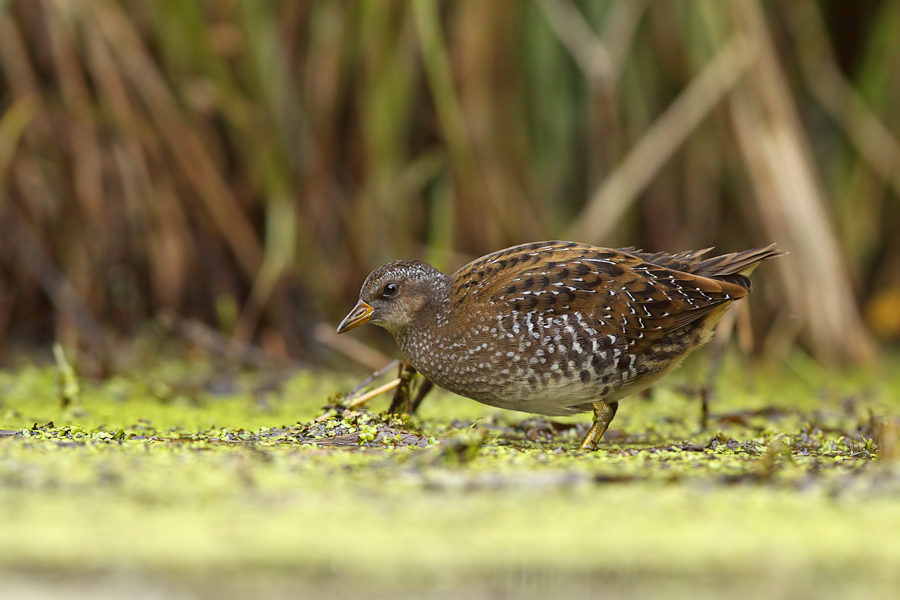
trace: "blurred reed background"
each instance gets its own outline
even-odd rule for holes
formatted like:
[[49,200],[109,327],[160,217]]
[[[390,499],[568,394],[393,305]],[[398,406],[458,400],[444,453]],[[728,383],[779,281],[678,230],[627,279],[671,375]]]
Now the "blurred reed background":
[[900,2],[759,1],[456,0],[364,1],[0,0],[0,343],[58,341],[106,361],[116,349],[155,322],[253,357],[329,358],[336,348],[362,362],[380,362],[355,341],[384,342],[372,328],[346,342],[331,335],[371,268],[399,257],[419,257],[446,269],[513,243],[553,238],[672,251],[712,246],[725,253],[775,241],[791,255],[760,268],[750,312],[737,315],[744,347],[781,359],[795,348],[829,364],[873,357],[876,337],[896,341],[900,335],[900,111]]

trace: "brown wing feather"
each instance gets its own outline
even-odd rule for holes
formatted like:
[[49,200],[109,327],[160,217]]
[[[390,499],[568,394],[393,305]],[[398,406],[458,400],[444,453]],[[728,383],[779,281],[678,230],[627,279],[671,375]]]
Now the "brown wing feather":
[[571,242],[552,241],[521,245],[487,255],[463,267],[453,275],[456,303],[467,299],[469,306],[485,303],[504,304],[521,314],[536,310],[549,314],[579,314],[590,322],[596,322],[607,330],[623,335],[629,345],[640,348],[670,332],[695,322],[717,307],[746,295],[747,290],[735,283],[698,276],[685,270],[697,267],[702,252],[684,252],[672,255],[662,253],[650,254],[609,249]]
[[672,254],[665,252],[647,253],[642,250],[636,250],[632,247],[618,249],[619,251],[633,255],[647,262],[672,269],[678,270],[691,273],[695,272],[702,256],[709,252],[712,248],[695,251],[685,251],[678,253]]

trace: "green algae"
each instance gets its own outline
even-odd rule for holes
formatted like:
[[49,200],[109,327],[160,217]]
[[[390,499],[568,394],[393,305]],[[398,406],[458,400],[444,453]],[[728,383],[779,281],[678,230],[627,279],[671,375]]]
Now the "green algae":
[[[215,372],[111,378],[103,383],[82,382],[78,400],[63,407],[54,369],[31,367],[0,373],[0,571],[83,573],[121,569],[208,582],[266,571],[276,581],[398,583],[408,590],[440,580],[461,588],[479,581],[565,576],[572,586],[613,579],[621,586],[663,582],[743,582],[750,596],[783,581],[780,592],[831,592],[851,584],[875,596],[900,583],[900,517],[900,466],[883,433],[900,413],[900,384],[889,363],[877,371],[824,378],[817,384],[789,374],[764,372],[749,381],[730,374],[715,396],[707,429],[700,429],[696,395],[685,391],[691,372],[646,398],[627,400],[597,453],[576,450],[589,421],[584,417],[551,421],[490,409],[442,392],[427,398],[417,420],[325,405],[337,390],[352,388],[352,380],[310,373],[232,375],[227,386],[211,385]],[[378,399],[371,408],[383,411],[388,400]]]

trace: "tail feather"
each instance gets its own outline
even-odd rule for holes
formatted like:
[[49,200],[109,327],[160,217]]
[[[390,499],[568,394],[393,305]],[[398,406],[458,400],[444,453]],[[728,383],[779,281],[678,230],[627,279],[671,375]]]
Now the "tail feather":
[[703,255],[709,252],[713,248],[708,248],[700,250],[690,250],[672,254],[665,252],[648,253],[642,250],[638,250],[633,247],[618,248],[619,251],[628,253],[638,257],[647,262],[672,269],[690,273],[694,271]]
[[762,261],[782,255],[786,253],[778,249],[774,243],[769,246],[710,258],[699,263],[693,273],[697,275],[714,279],[728,281],[740,285],[750,291],[751,285],[748,277]]

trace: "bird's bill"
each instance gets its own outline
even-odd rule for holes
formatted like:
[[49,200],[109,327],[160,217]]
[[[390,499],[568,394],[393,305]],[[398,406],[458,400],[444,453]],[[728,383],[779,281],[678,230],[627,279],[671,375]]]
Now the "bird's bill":
[[368,322],[371,318],[374,308],[370,305],[360,299],[348,315],[344,318],[337,329],[337,333],[340,334],[350,330],[358,326]]

